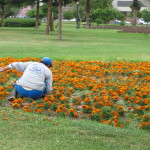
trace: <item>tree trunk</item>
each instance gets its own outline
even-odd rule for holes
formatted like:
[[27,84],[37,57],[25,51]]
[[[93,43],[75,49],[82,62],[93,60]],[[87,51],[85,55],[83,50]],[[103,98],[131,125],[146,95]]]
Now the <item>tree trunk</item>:
[[137,10],[135,9],[133,9],[133,15],[132,26],[136,26],[137,22]]
[[53,24],[53,19],[52,10],[52,6],[53,0],[50,0],[50,17],[49,15],[50,19],[49,18],[50,24],[49,22],[50,25],[50,31],[54,31]]
[[38,28],[39,18],[39,7],[40,3],[39,0],[37,0],[37,4],[36,15],[36,23],[35,28]]
[[137,22],[137,18],[138,4],[138,0],[133,0],[133,8],[132,12],[133,10],[133,15],[132,26],[136,26]]
[[4,5],[2,5],[2,15],[1,16],[2,20],[1,27],[5,27],[4,26],[5,14]]
[[77,13],[76,18],[76,27],[77,29],[80,28],[79,19],[80,21],[79,16],[80,18],[79,8],[79,4],[80,4],[78,0],[77,2],[77,11],[76,15]]
[[62,40],[62,0],[58,0],[58,7],[59,11],[58,22],[58,40]]
[[48,0],[48,10],[47,21],[45,34],[49,34],[50,24],[50,20],[51,6],[51,0]]
[[87,0],[86,3],[86,28],[90,28],[91,24],[90,26],[90,0]]

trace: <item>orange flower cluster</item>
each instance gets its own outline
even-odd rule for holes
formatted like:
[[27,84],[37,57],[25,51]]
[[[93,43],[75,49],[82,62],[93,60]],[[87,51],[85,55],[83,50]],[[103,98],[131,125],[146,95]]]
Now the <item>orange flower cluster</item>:
[[[79,118],[90,118],[94,120],[98,121],[104,124],[109,124],[116,127],[123,127],[133,122],[136,126],[143,127],[149,127],[150,117],[150,62],[125,62],[117,61],[113,62],[91,61],[86,62],[82,61],[78,62],[66,61],[54,61],[54,65],[52,69],[53,75],[53,90],[51,94],[42,100],[33,101],[26,106],[22,105],[28,101],[28,99],[16,100],[12,103],[12,107],[21,109],[22,108],[26,111],[32,112],[45,113],[56,112],[57,115],[65,116],[69,116]],[[0,91],[0,99],[2,100],[8,95],[11,90],[12,86],[12,77],[15,79],[22,75],[15,70],[9,70],[4,73],[0,73],[0,84],[1,82]],[[5,66],[12,62],[19,61],[40,61],[35,58],[29,58],[17,59],[9,57],[7,58],[0,58],[0,67]]]

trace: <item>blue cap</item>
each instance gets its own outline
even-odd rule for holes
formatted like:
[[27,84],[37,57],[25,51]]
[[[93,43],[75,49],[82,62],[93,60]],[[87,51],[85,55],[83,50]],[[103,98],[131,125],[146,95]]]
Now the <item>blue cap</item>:
[[47,65],[51,65],[52,67],[52,59],[47,57],[43,57],[41,62]]

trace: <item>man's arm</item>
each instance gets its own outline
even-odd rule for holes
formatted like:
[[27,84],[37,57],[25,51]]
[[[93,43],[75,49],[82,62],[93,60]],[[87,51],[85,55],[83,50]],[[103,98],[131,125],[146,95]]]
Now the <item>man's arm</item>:
[[20,72],[24,72],[24,71],[28,65],[32,63],[33,62],[14,62],[12,63],[7,66],[3,68],[4,67],[0,67],[0,72],[3,72],[9,69],[16,69]]
[[10,68],[11,69],[15,69],[19,71],[20,72],[24,72],[27,66],[33,62],[14,62],[8,65]]
[[53,78],[52,80],[52,75],[47,79],[46,80],[46,90],[45,95],[49,95],[52,90],[52,82]]
[[1,66],[0,68],[0,72],[3,72],[7,70],[12,69],[8,66],[7,66],[3,68]]

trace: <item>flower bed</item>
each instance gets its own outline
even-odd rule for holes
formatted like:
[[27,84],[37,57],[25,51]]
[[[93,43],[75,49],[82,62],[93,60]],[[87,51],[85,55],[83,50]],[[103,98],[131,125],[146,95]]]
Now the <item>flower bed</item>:
[[111,25],[107,25],[105,26],[92,27],[89,29],[115,29],[120,31],[118,32],[131,33],[145,33],[149,34],[150,32],[150,27],[139,27],[125,26],[119,26],[115,25],[117,26]]
[[[12,109],[22,109],[25,111],[32,112],[43,113],[47,115],[51,115],[55,114],[59,116],[68,116],[77,118],[92,119],[104,124],[109,124],[116,127],[122,127],[131,124],[137,127],[146,128],[150,129],[150,62],[123,62],[119,61],[113,62],[91,61],[87,62],[82,61],[78,62],[64,61],[54,61],[54,66],[52,69],[54,82],[53,85],[53,92],[48,96],[43,99],[35,101],[31,99],[27,98],[21,98],[15,99],[11,104]],[[0,73],[0,81],[1,85],[0,88],[0,92],[1,106],[6,101],[5,98],[9,93],[11,91],[14,80],[21,76],[21,73],[19,73],[15,70],[8,70],[4,73]],[[29,58],[17,59],[9,57],[7,58],[0,58],[0,67],[5,66],[12,62],[17,61],[40,61],[35,58]]]

